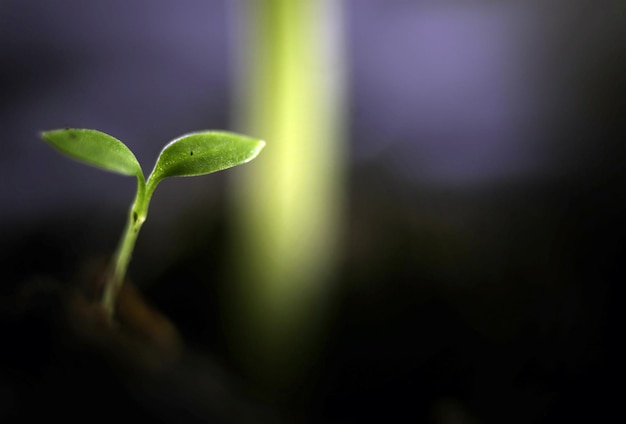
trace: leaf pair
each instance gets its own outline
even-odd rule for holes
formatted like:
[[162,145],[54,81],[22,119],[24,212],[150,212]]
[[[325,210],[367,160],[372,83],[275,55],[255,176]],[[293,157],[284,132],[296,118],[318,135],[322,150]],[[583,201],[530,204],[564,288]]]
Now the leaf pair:
[[[217,131],[208,131],[188,134],[174,140],[164,147],[149,178],[149,184],[153,187],[164,178],[178,176],[193,176],[211,173],[245,163],[255,158],[265,145],[264,141],[229,132]],[[96,130],[68,128],[43,132],[41,137],[58,150],[75,159],[103,169],[124,175],[135,176],[140,179],[145,178],[142,169],[134,154],[126,145],[116,138]]]
[[127,267],[140,229],[147,216],[150,199],[155,188],[161,180],[168,177],[201,175],[211,173],[245,163],[255,158],[265,145],[264,141],[228,132],[210,131],[187,134],[167,144],[161,152],[151,174],[146,182],[141,166],[132,151],[118,139],[96,130],[67,128],[42,133],[42,138],[58,150],[72,158],[115,173],[137,177],[137,193],[130,210],[128,222],[115,254],[115,258],[111,273],[105,284],[102,301],[105,310],[112,318],[115,299],[124,280]]

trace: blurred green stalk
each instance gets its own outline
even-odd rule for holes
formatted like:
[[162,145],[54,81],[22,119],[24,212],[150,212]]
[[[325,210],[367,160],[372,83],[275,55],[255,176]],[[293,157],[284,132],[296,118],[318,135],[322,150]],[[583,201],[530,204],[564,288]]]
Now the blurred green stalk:
[[243,37],[241,45],[236,113],[240,129],[268,141],[265,152],[254,164],[238,174],[232,191],[234,196],[235,246],[232,265],[239,278],[228,308],[234,345],[247,369],[264,385],[272,385],[283,389],[305,373],[321,341],[329,288],[339,256],[344,195],[344,165],[345,95],[341,0],[247,0],[243,9]]

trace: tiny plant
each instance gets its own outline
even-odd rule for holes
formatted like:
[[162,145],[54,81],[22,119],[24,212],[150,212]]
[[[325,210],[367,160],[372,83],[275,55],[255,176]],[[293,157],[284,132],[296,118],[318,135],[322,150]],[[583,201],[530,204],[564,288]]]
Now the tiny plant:
[[126,226],[113,259],[110,271],[105,283],[102,299],[102,304],[108,315],[112,318],[117,294],[122,285],[137,237],[142,225],[146,219],[150,200],[157,185],[164,179],[170,177],[203,175],[243,164],[255,158],[265,145],[264,141],[233,133],[221,131],[211,131],[191,133],[180,137],[172,141],[163,148],[149,177],[146,179],[139,163],[132,151],[121,141],[100,131],[85,129],[68,128],[43,132],[40,136],[53,147],[72,158],[105,170],[129,176],[135,176],[137,180],[137,192],[129,214]]

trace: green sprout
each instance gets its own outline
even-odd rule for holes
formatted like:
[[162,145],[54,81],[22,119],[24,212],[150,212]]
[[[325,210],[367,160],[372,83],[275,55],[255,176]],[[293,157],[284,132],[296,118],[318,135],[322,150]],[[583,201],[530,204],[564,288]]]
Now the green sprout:
[[137,178],[137,192],[129,214],[127,224],[117,248],[111,268],[106,280],[101,303],[109,316],[113,316],[115,300],[124,280],[126,272],[139,231],[146,219],[150,200],[157,185],[164,179],[170,177],[204,175],[246,163],[255,158],[265,146],[264,141],[233,133],[221,131],[209,131],[186,134],[172,141],[164,147],[159,156],[152,172],[146,180],[142,168],[132,151],[121,141],[109,135],[95,130],[67,128],[42,132],[41,137],[59,151],[77,160],[108,171]]

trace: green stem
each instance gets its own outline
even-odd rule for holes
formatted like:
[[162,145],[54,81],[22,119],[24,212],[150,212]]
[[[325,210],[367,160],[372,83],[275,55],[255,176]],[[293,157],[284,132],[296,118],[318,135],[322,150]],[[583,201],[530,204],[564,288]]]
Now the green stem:
[[136,196],[130,211],[126,226],[115,253],[113,266],[105,285],[102,300],[102,304],[108,316],[112,318],[114,314],[115,303],[117,295],[123,284],[128,266],[138,234],[147,216],[148,207],[151,195],[154,189],[154,184],[146,189],[146,183],[143,175],[137,175],[138,186]]

